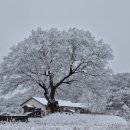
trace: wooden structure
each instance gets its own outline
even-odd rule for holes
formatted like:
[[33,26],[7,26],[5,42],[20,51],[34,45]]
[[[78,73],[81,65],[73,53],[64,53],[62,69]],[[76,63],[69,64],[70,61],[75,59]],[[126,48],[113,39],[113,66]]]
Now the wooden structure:
[[[50,108],[48,103],[46,99],[44,98],[37,97],[33,97],[29,99],[22,104],[21,103],[22,109],[22,114],[25,114],[31,117],[41,117],[46,115],[50,113]],[[58,110],[60,110],[60,112],[67,111],[79,112],[81,109],[85,109],[87,108],[85,104],[81,103],[72,103],[71,101],[59,100],[55,100],[59,102],[56,105],[58,104]]]
[[24,113],[30,112],[34,112],[35,111],[35,107],[31,105],[29,105],[25,104],[27,105],[23,106]]
[[38,109],[34,109],[34,111],[25,113],[27,116],[32,117],[42,117],[42,113],[41,108],[36,108]]
[[29,116],[28,116],[22,115],[24,116],[20,115],[22,116],[18,115],[12,115],[14,116],[10,115],[12,116],[8,115],[0,115],[0,121],[14,122],[20,122],[18,121],[23,122],[28,122],[28,120]]

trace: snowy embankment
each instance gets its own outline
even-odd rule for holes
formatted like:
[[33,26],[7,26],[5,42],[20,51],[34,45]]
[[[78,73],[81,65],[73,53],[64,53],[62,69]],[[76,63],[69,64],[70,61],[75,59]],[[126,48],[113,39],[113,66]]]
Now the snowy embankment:
[[0,124],[0,130],[128,130],[126,121],[123,119],[119,117],[115,116],[110,116],[96,115],[78,114],[70,114],[72,115],[66,114],[62,114],[56,113],[58,114],[53,114],[45,117],[43,118],[39,118],[31,119],[30,118],[29,123],[10,123]]

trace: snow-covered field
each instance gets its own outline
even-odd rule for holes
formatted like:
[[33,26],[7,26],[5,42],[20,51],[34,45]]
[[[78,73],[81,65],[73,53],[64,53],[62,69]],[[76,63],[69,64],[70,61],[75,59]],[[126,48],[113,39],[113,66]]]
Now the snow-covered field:
[[129,119],[128,124],[129,130],[130,128],[130,121]]
[[78,114],[70,114],[72,115],[66,114],[62,114],[56,113],[58,114],[53,114],[45,117],[43,118],[39,118],[31,119],[30,118],[29,123],[4,123],[6,124],[0,123],[0,130],[128,130],[127,123],[125,120],[119,117],[115,116],[110,116],[96,115]]

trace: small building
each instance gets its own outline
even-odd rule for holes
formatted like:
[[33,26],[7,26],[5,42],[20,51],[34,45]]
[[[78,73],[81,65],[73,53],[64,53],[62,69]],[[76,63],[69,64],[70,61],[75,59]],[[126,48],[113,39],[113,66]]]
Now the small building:
[[[22,114],[27,114],[31,116],[32,117],[41,117],[46,115],[50,113],[50,110],[48,106],[47,105],[48,103],[46,99],[44,98],[36,97],[32,97],[26,101],[25,102],[21,104],[22,108]],[[61,100],[57,100],[59,104],[59,109],[62,111],[78,112],[82,109],[86,108],[85,105],[86,104],[80,103],[73,103],[70,101]]]

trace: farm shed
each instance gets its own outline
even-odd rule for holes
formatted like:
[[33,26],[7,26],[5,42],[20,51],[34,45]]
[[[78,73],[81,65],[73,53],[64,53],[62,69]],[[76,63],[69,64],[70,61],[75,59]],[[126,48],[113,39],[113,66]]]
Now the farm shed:
[[[37,116],[35,117],[40,116],[44,116],[48,114],[49,112],[50,114],[50,110],[48,106],[47,105],[48,103],[46,99],[45,98],[37,97],[32,97],[26,101],[25,102],[21,104],[22,108],[22,114],[30,113],[34,113],[35,114],[31,116]],[[61,100],[57,100],[59,104],[59,107],[61,111],[68,111],[66,110],[70,111],[75,112],[81,109],[87,108],[85,106],[85,104],[81,103],[72,103],[71,101]]]

